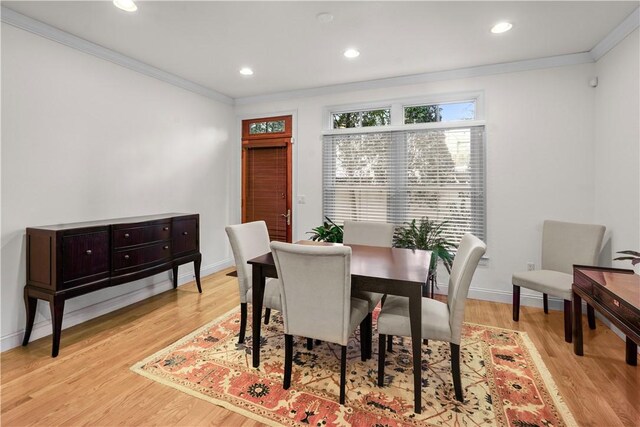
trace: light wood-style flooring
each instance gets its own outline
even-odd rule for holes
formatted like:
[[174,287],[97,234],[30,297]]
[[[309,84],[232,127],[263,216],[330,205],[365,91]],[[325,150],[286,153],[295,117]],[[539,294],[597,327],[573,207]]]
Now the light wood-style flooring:
[[[236,278],[225,276],[226,270],[203,279],[203,294],[198,294],[193,282],[63,331],[59,357],[50,358],[51,338],[47,337],[1,354],[1,426],[31,425],[180,425],[253,426],[259,423],[131,372],[130,366],[239,305]],[[553,311],[546,316],[541,309],[522,307],[519,324],[511,320],[511,305],[469,300],[466,311],[466,321],[528,332],[580,426],[640,426],[640,367],[627,366],[624,361],[624,342],[598,321],[597,330],[591,331],[585,325],[585,357],[576,357],[571,346],[563,341],[563,313]]]

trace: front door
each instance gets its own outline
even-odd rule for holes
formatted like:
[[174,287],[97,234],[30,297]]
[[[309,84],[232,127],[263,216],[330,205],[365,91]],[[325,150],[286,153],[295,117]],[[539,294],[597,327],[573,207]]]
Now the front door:
[[247,120],[243,120],[242,125],[242,223],[261,220],[266,222],[271,240],[287,242],[291,242],[292,236],[291,230],[292,216],[291,210],[292,186],[292,153],[291,138],[292,116],[281,116]]

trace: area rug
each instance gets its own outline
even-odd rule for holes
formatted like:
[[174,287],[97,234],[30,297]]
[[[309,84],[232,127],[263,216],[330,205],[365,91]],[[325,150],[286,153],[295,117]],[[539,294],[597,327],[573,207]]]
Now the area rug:
[[272,313],[270,324],[262,326],[260,369],[251,368],[251,329],[249,325],[245,344],[238,344],[240,314],[237,308],[133,366],[131,370],[148,378],[190,394],[269,425],[362,426],[518,426],[523,427],[576,425],[574,418],[563,401],[544,363],[526,333],[473,324],[464,324],[461,348],[461,373],[465,403],[455,400],[451,375],[449,343],[432,341],[422,347],[422,414],[415,414],[413,404],[413,373],[409,339],[395,337],[393,353],[387,353],[385,387],[377,388],[377,336],[374,336],[374,358],[361,362],[358,333],[351,340],[348,347],[346,405],[339,405],[340,346],[324,343],[317,345],[310,352],[305,347],[306,339],[300,338],[295,341],[291,389],[282,389],[284,353],[283,320],[278,312]]

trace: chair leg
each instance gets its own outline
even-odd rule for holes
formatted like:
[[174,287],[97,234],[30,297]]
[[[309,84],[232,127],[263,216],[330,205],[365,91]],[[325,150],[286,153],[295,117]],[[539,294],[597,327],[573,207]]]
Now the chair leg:
[[265,315],[264,324],[267,325],[268,325],[270,318],[271,309],[270,308],[266,308],[265,311]]
[[384,375],[385,357],[386,335],[379,334],[379,344],[378,367],[378,379],[377,383],[379,387],[383,387],[384,383]]
[[587,312],[588,324],[590,329],[594,330],[596,329],[595,314],[593,306],[587,304]]
[[543,305],[544,313],[547,314],[548,314],[548,295],[545,293],[543,293]]
[[345,402],[346,375],[346,368],[347,350],[347,346],[342,346],[341,355],[341,368],[340,391],[340,403],[342,406]]
[[428,346],[428,339],[423,339],[423,345]]
[[289,389],[291,382],[292,365],[293,345],[293,335],[285,335],[285,361],[284,372],[283,389]]
[[463,396],[461,383],[460,364],[460,346],[456,344],[450,343],[451,353],[451,360],[452,374],[456,399],[461,402],[463,402]]
[[360,345],[361,357],[361,361],[366,361],[367,357],[367,339],[366,334],[367,336],[366,328],[367,318],[365,317],[359,326],[360,330]]
[[372,349],[373,327],[373,318],[372,313],[368,313],[364,320],[365,324],[366,336],[365,334],[366,341],[365,345],[366,353],[366,360],[371,359],[372,357]]
[[571,317],[572,311],[571,312],[572,306],[572,302],[569,300],[564,300],[564,320],[565,340],[568,344],[572,342],[572,321]]
[[307,350],[312,350],[313,348],[313,339],[311,338],[307,338],[307,341],[306,346]]
[[392,352],[393,350],[393,337],[392,335],[388,335],[387,340],[387,351]]
[[519,321],[520,296],[520,286],[513,285],[513,320],[515,321]]
[[245,337],[247,320],[247,303],[241,303],[240,305],[241,311],[240,330],[239,339],[239,343],[241,344],[245,341]]

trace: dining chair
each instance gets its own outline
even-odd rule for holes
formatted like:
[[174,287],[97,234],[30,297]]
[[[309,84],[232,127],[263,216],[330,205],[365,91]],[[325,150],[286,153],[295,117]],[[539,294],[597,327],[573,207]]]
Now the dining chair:
[[[368,313],[368,305],[367,301],[351,297],[351,274],[350,270],[351,248],[344,246],[306,246],[272,241],[271,248],[279,279],[280,292],[282,297],[282,313],[284,321],[285,347],[285,359],[283,389],[289,389],[291,383],[293,351],[293,336],[300,336],[341,345],[340,405],[345,403],[347,345],[349,338],[357,326],[362,324]],[[365,350],[361,339],[361,352]]]
[[[246,261],[264,254],[270,252],[270,239],[265,221],[256,221],[247,223],[226,226],[225,229],[231,245],[237,270],[241,311],[241,318],[239,343],[244,343],[247,321],[247,303],[252,300],[252,268]],[[281,303],[278,279],[271,278],[266,280],[263,304],[265,308],[265,324],[269,323],[270,309],[281,311]]]
[[[343,244],[350,244],[383,247],[392,247],[395,228],[393,224],[378,222],[345,220],[343,228]],[[361,340],[366,340],[367,345],[365,354],[362,355],[362,360],[370,359],[372,354],[372,346],[373,318],[372,313],[376,306],[380,303],[385,294],[365,291],[355,291],[352,296],[366,300],[369,304],[369,313],[367,316],[367,326],[363,332],[367,336],[361,336]]]
[[[544,313],[548,313],[548,295],[564,299],[564,318],[565,342],[572,343],[572,321],[571,316],[573,272],[573,265],[595,265],[600,251],[606,227],[601,225],[583,224],[546,220],[543,225],[541,270],[536,270],[516,273],[512,274],[513,294],[513,321],[519,321],[520,296],[520,288],[522,287],[543,293],[543,303]],[[590,328],[595,329],[595,314],[592,307],[588,305],[588,319]]]
[[[463,397],[460,370],[460,347],[462,327],[464,319],[465,304],[472,278],[479,262],[486,250],[486,244],[472,234],[467,233],[463,237],[458,248],[451,271],[448,286],[448,297],[446,303],[429,298],[422,297],[422,312],[421,333],[423,339],[445,341],[450,343],[452,372],[455,396],[458,401],[463,402]],[[385,347],[386,337],[390,335],[411,336],[408,298],[389,295],[380,313],[377,323],[379,335],[378,383],[382,388],[384,381]]]

